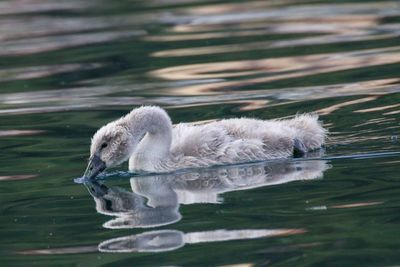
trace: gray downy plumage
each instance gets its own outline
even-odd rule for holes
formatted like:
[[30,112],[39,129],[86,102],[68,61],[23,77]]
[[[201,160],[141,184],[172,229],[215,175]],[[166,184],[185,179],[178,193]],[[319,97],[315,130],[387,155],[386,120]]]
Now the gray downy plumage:
[[129,171],[168,172],[185,168],[191,168],[283,158],[291,157],[295,153],[300,155],[319,148],[324,144],[327,132],[320,123],[316,114],[302,114],[286,120],[263,120],[247,118],[239,118],[216,121],[202,124],[181,123],[173,126],[170,118],[164,109],[154,106],[144,106],[135,109],[123,117],[107,124],[99,129],[92,138],[90,150],[90,161],[85,176],[93,178],[104,169],[116,166],[129,160]]

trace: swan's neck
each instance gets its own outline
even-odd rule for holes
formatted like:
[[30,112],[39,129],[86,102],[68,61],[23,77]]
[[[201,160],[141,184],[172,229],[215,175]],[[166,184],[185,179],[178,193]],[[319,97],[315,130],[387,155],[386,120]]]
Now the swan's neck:
[[129,159],[129,169],[132,171],[144,170],[149,171],[157,171],[157,165],[169,156],[172,139],[172,124],[170,119],[166,112],[162,109],[157,107],[143,107],[134,110],[126,117],[133,138],[137,145]]

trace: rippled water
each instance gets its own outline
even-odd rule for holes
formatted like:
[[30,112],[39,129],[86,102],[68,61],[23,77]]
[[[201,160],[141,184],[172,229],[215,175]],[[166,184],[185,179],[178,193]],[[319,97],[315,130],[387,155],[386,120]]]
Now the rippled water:
[[[394,266],[400,264],[398,249],[400,198],[399,180],[400,58],[400,5],[398,1],[205,1],[193,0],[103,1],[5,0],[0,2],[0,197],[0,266],[7,266],[142,266],[265,266]],[[292,160],[228,166],[163,175],[132,176],[125,172],[127,165],[110,171],[98,182],[82,184],[73,181],[84,172],[91,136],[99,126],[124,114],[134,107],[145,104],[160,105],[167,109],[174,122],[191,122],[243,116],[267,119],[287,117],[297,113],[317,111],[331,134],[324,155],[308,160]]]

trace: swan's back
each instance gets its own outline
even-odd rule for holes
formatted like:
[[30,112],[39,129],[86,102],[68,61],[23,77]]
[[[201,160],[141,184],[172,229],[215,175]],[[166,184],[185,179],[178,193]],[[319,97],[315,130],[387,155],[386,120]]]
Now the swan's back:
[[224,121],[216,122],[213,123],[222,125],[228,132],[228,133],[236,138],[255,139],[262,139],[266,144],[277,141],[277,138],[281,137],[285,138],[296,139],[302,143],[308,151],[319,148],[324,144],[326,134],[326,130],[323,128],[318,120],[318,114],[301,114],[303,115],[298,115],[292,119],[282,120],[261,120],[244,118],[223,120]]
[[[180,124],[174,126],[171,153],[185,162],[185,157],[192,162],[197,160],[199,165],[217,164],[281,158],[292,156],[296,144],[299,144],[307,151],[319,148],[323,145],[325,139],[326,131],[318,121],[318,115],[303,114],[288,120],[271,120],[267,121],[245,118],[232,119],[217,121],[202,125]],[[182,162],[183,165],[188,165],[189,163]]]

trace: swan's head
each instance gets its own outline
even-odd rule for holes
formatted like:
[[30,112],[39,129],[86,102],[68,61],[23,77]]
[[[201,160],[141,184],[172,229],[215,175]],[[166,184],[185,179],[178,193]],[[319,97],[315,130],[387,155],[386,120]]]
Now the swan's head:
[[126,124],[123,121],[119,120],[107,124],[98,130],[94,135],[91,142],[89,163],[85,172],[84,176],[90,179],[95,178],[99,173],[108,168],[116,166],[128,160],[135,146],[135,141]]

